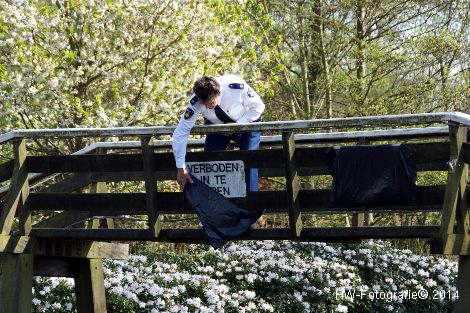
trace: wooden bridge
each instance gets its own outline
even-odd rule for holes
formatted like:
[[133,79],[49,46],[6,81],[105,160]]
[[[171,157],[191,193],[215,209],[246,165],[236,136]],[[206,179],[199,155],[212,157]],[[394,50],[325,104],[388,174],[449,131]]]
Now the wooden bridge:
[[[196,134],[258,130],[270,136],[263,136],[260,151],[235,150],[205,153],[200,150],[203,140],[192,140],[188,146],[193,150],[187,154],[187,161],[242,160],[246,167],[257,167],[261,177],[285,177],[285,187],[281,190],[250,192],[244,197],[233,200],[246,207],[264,210],[266,214],[285,214],[289,221],[289,228],[253,228],[237,239],[244,240],[346,241],[365,239],[393,239],[428,238],[432,254],[460,255],[458,285],[460,296],[454,312],[467,312],[470,305],[470,244],[467,187],[470,152],[467,133],[470,122],[470,116],[462,113],[432,113],[424,114],[244,124],[197,126],[192,130]],[[207,239],[202,229],[181,229],[168,227],[162,217],[168,214],[193,214],[180,192],[165,192],[157,190],[157,181],[174,180],[176,172],[168,138],[175,127],[136,127],[130,128],[19,130],[0,135],[0,145],[11,144],[12,160],[0,165],[2,207],[0,217],[0,307],[2,312],[31,312],[33,275],[74,277],[79,312],[106,312],[101,259],[106,258],[122,259],[128,256],[128,241],[147,241],[205,243]],[[349,144],[373,144],[379,142],[406,143],[411,150],[418,171],[447,171],[447,182],[441,185],[419,186],[417,204],[410,206],[364,207],[332,207],[329,189],[301,189],[300,176],[331,175],[326,161],[328,149],[333,145]],[[58,141],[79,138],[98,138],[141,139],[137,141],[96,142],[70,155],[34,155],[28,147],[45,139]],[[368,226],[369,213],[439,212],[442,220],[434,225],[402,226],[398,225]],[[336,227],[308,227],[303,224],[304,216],[311,214],[333,214],[352,214],[352,226]],[[146,189],[139,193],[107,193],[107,182],[143,181]],[[146,227],[142,229],[116,228],[115,220],[123,217],[146,216]],[[33,222],[36,216],[48,216],[41,221]],[[79,192],[88,185],[90,192]]]

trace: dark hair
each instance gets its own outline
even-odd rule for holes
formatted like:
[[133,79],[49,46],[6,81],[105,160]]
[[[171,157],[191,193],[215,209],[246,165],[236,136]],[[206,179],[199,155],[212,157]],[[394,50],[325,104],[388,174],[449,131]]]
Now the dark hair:
[[220,87],[218,83],[213,77],[204,76],[200,78],[194,83],[193,90],[193,91],[198,98],[198,100],[202,103],[204,103],[209,100],[216,96],[220,95]]

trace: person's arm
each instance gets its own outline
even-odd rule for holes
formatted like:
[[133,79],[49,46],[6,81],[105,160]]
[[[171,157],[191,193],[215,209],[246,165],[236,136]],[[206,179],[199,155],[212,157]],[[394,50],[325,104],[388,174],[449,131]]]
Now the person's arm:
[[260,97],[249,85],[245,83],[246,88],[243,91],[243,99],[244,105],[247,110],[243,116],[237,120],[237,123],[249,123],[259,119],[265,108],[265,104]]
[[185,163],[185,159],[187,144],[190,132],[195,123],[200,112],[202,108],[201,104],[197,103],[189,104],[187,108],[183,114],[173,134],[173,139],[172,146],[175,159],[176,166],[178,170],[177,175],[177,182],[182,190],[188,181],[192,183],[190,176],[186,169]]

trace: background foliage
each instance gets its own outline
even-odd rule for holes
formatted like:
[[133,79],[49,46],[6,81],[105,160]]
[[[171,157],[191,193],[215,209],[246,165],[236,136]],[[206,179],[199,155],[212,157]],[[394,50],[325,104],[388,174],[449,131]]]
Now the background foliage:
[[[306,118],[461,110],[466,110],[465,100],[470,96],[469,83],[469,18],[470,4],[466,1],[390,1],[264,0],[104,1],[45,0],[15,1],[0,1],[0,125],[3,132],[13,128],[38,128],[96,126],[174,125],[187,101],[192,82],[202,75],[217,75],[231,72],[240,74],[255,86],[268,104],[265,120],[273,119]],[[70,150],[80,148],[84,142],[69,143]]]

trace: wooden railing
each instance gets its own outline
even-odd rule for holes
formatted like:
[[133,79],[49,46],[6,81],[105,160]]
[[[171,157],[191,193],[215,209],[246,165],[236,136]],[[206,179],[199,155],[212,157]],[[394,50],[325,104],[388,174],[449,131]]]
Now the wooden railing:
[[[250,151],[233,150],[207,153],[198,150],[204,142],[193,139],[188,145],[193,151],[187,154],[186,161],[242,160],[246,167],[259,169],[260,177],[284,177],[284,189],[248,192],[246,197],[232,199],[245,207],[264,210],[264,214],[286,214],[289,222],[289,228],[252,228],[237,239],[243,240],[284,239],[304,241],[347,241],[371,238],[430,238],[432,253],[461,255],[460,266],[466,271],[470,270],[469,252],[470,248],[467,184],[470,159],[470,147],[467,137],[470,116],[460,113],[423,114],[300,121],[200,126],[194,128],[193,133],[235,132],[257,130],[271,134],[263,137],[260,150]],[[17,130],[0,136],[0,143],[13,143],[14,159],[0,165],[0,182],[11,181],[1,191],[3,205],[0,216],[1,245],[0,252],[68,257],[60,248],[64,240],[71,240],[82,249],[101,241],[105,251],[117,250],[116,256],[121,257],[126,246],[111,246],[111,241],[155,241],[201,243],[208,242],[202,229],[171,228],[161,222],[165,214],[191,214],[195,212],[186,203],[181,192],[164,192],[157,190],[157,181],[174,180],[176,173],[169,140],[160,138],[172,133],[175,127],[153,127],[125,128],[88,129]],[[417,202],[411,206],[361,207],[334,207],[331,203],[331,189],[302,189],[299,178],[303,176],[331,175],[327,161],[327,153],[333,145],[350,144],[373,144],[377,142],[405,142],[410,149],[418,171],[447,171],[449,176],[445,184],[417,187]],[[99,137],[140,138],[140,141],[101,142],[95,143],[71,155],[29,155],[26,148],[29,140],[58,140],[79,137]],[[441,212],[441,224],[405,226],[396,225],[370,226],[367,222],[367,215],[373,213],[427,212]],[[305,214],[353,214],[353,227],[311,227],[303,224]],[[106,182],[144,181],[145,189],[135,193],[109,193],[106,189]],[[123,216],[148,216],[146,229],[114,228],[113,217]],[[106,228],[99,228],[99,223],[92,223],[91,228],[76,228],[80,221],[106,216]],[[41,211],[58,213],[33,225],[32,214]],[[91,193],[77,193],[81,188],[92,185]],[[91,258],[112,257],[112,253],[101,256],[94,253]],[[67,178],[60,179],[55,175],[68,172]],[[42,246],[52,246],[49,254]],[[19,226],[14,229],[15,219]]]
[[[1,138],[13,141],[18,158],[26,153],[24,146],[27,139],[50,138],[68,138],[76,136],[141,136],[141,142],[121,142],[99,143],[84,149],[85,154],[42,156],[28,156],[21,160],[22,176],[14,179],[5,202],[3,213],[3,235],[9,235],[13,219],[12,214],[21,199],[27,210],[26,218],[20,221],[20,234],[32,233],[37,238],[80,238],[84,239],[176,241],[205,242],[204,232],[197,230],[187,230],[188,235],[183,235],[184,229],[161,229],[161,214],[182,214],[193,213],[179,192],[158,192],[155,181],[172,180],[176,175],[172,153],[168,150],[170,141],[154,140],[150,134],[166,135],[173,131],[174,127],[147,127],[140,128],[29,130],[12,131]],[[356,230],[358,236],[351,236],[348,229],[308,229],[302,227],[301,214],[385,212],[438,211],[442,208],[445,186],[419,186],[418,191],[418,200],[415,206],[386,207],[340,208],[330,206],[330,189],[314,190],[300,190],[298,176],[330,175],[327,163],[327,152],[333,143],[386,140],[405,140],[429,138],[449,138],[449,131],[447,127],[406,128],[386,130],[352,131],[293,135],[295,129],[310,130],[321,127],[336,128],[388,125],[438,124],[444,122],[468,122],[468,116],[460,113],[440,113],[435,114],[350,118],[343,119],[203,126],[195,127],[195,133],[252,129],[282,132],[282,136],[265,136],[262,141],[262,149],[255,151],[191,152],[187,154],[187,161],[242,160],[247,167],[258,168],[261,177],[286,177],[286,190],[249,192],[245,198],[233,199],[243,206],[265,210],[266,214],[283,213],[290,215],[291,232],[280,229],[253,229],[241,238],[269,239],[274,238],[305,240],[326,240],[331,235],[349,238],[377,238],[378,234],[385,238],[429,237],[437,232],[440,226],[378,227]],[[435,142],[411,142],[407,144],[419,171],[447,171],[450,156],[448,139]],[[60,229],[84,216],[148,215],[150,227],[146,230],[112,229]],[[145,181],[146,191],[141,193],[72,193],[77,189],[93,183],[110,181]],[[73,177],[56,184],[47,190],[30,193],[25,173],[44,173],[36,175],[42,178],[59,173],[74,173]],[[44,210],[64,212],[34,227],[29,222],[31,212]],[[8,179],[13,171],[13,162],[8,162],[0,166],[1,180]],[[196,140],[189,145],[200,146],[202,140]],[[60,218],[67,215],[76,217],[69,220]],[[142,153],[136,154],[131,149],[141,149]],[[118,153],[105,153],[109,148]]]

